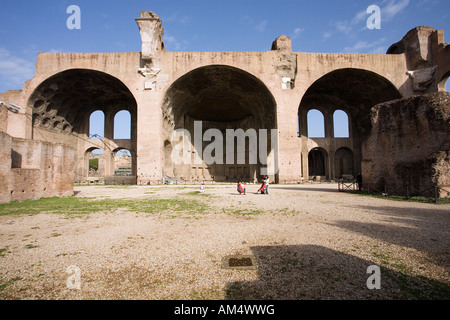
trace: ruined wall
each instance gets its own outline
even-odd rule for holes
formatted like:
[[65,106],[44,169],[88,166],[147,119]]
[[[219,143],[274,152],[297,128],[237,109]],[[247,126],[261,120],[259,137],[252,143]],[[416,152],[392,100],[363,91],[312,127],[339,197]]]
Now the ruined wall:
[[73,177],[75,161],[75,150],[62,144],[55,144],[47,142],[31,140],[13,137],[4,132],[0,131],[0,203],[4,203],[16,200],[19,201],[30,199],[37,199],[42,197],[65,196],[69,196],[73,195]]
[[3,132],[7,132],[8,126],[8,111],[6,106],[2,104],[0,104],[0,131]]
[[363,155],[362,168],[363,184],[372,184],[378,188],[384,188],[384,184],[391,190],[408,185],[421,190],[433,185],[437,185],[442,187],[450,185],[450,93],[444,92],[438,92],[396,100],[378,105],[372,108],[372,127],[370,136],[363,145]]
[[0,94],[0,100],[2,103],[2,105],[14,104],[20,108],[12,112],[8,112],[8,108],[4,109],[8,114],[7,119],[0,115],[0,130],[9,134],[14,137],[26,138],[32,130],[30,129],[31,123],[31,117],[27,116],[26,111],[22,104],[17,104],[20,99],[22,92],[21,90],[9,90]]
[[[9,117],[7,133],[14,137],[67,144],[77,149],[77,180],[83,180],[88,172],[86,151],[96,147],[108,149],[99,144],[109,145],[112,151],[123,147],[131,151],[133,172],[138,184],[161,183],[166,171],[174,171],[170,160],[170,135],[173,129],[172,111],[186,104],[185,96],[194,88],[200,88],[188,107],[195,110],[201,110],[195,101],[210,102],[217,106],[216,110],[227,117],[238,104],[250,106],[255,110],[262,104],[254,101],[270,101],[273,107],[269,113],[275,122],[268,126],[262,121],[259,125],[278,129],[278,182],[297,182],[309,177],[308,154],[312,147],[322,147],[329,155],[328,178],[334,178],[335,165],[334,156],[338,147],[345,146],[353,152],[355,175],[360,168],[362,140],[366,137],[365,128],[370,125],[369,111],[372,106],[383,101],[441,90],[450,71],[449,47],[444,41],[444,31],[426,27],[419,27],[412,30],[399,42],[393,45],[386,54],[314,53],[292,52],[292,43],[289,37],[282,35],[273,42],[270,50],[262,52],[171,52],[164,49],[162,20],[154,12],[142,11],[136,20],[141,36],[142,52],[78,53],[38,53],[35,75],[19,90],[0,93],[0,100],[20,106],[23,110]],[[337,107],[347,112],[351,121],[350,126],[351,136],[347,141],[337,140],[330,133],[323,139],[310,140],[303,131],[307,128],[307,111],[313,107],[309,102],[317,102],[315,107],[324,107],[325,95],[330,103],[326,108],[331,112]],[[127,109],[131,114],[131,140],[124,142],[114,139],[110,123],[116,111],[115,107]],[[105,112],[105,136],[100,142],[89,138],[89,114],[98,109]],[[248,79],[257,79],[259,91],[268,93],[248,95]],[[113,174],[113,163],[107,161],[107,174]],[[300,139],[297,133],[297,122],[300,117]],[[332,133],[332,126],[326,125],[327,132]],[[234,70],[226,73],[215,73],[224,70]],[[107,159],[112,153],[104,152]]]
[[420,26],[410,30],[403,38],[402,40],[392,45],[387,52],[389,54],[404,54],[406,58],[407,75],[409,76],[408,86],[413,94],[420,94],[438,91],[445,91],[445,81],[450,72],[450,62],[449,58],[450,51],[450,47],[444,40],[444,31],[425,26]]

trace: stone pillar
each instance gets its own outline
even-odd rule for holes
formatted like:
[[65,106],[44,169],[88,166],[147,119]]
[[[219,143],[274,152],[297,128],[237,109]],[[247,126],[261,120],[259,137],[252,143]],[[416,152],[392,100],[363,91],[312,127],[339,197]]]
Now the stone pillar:
[[112,112],[108,110],[109,111],[104,112],[105,117],[104,126],[104,138],[110,140],[112,140],[114,137],[114,120],[115,112]]
[[333,146],[328,149],[329,167],[329,174],[327,178],[330,180],[335,180],[336,178],[336,161],[335,157],[336,149],[333,142],[332,146],[333,144]]
[[[301,155],[302,159],[301,164],[302,162],[302,176],[304,180],[305,181],[309,180],[309,176],[308,157],[308,153],[306,139],[305,139],[302,138],[302,150]],[[303,142],[303,140],[305,140],[305,142]]]
[[4,132],[7,133],[8,119],[8,111],[6,105],[2,104],[0,104],[0,132]]
[[109,111],[109,110],[105,112],[104,135],[103,141],[105,145],[104,149],[105,169],[105,176],[114,176],[114,156],[112,148],[115,145],[113,141],[114,135],[114,117],[117,112]]
[[325,138],[334,138],[334,133],[333,114],[329,111],[332,111],[328,109],[324,110],[320,112],[323,112],[324,120],[324,130]]
[[335,180],[335,154],[336,150],[334,140],[334,128],[333,113],[331,109],[327,109],[324,114],[324,128],[326,141],[328,141],[326,150],[328,154],[328,163],[326,164],[328,167],[326,179],[329,180]]
[[307,140],[308,142],[307,131],[307,111],[305,111],[305,108],[300,108],[298,115],[299,127],[300,140],[301,148],[301,171],[304,181],[307,181],[309,178],[308,155],[308,147]]
[[289,89],[293,89],[297,72],[297,55],[294,53],[292,53],[292,46],[291,39],[285,35],[281,35],[273,42],[271,50],[278,52],[277,56],[275,68],[276,71],[281,78],[281,85],[283,90]]
[[133,112],[131,112],[131,136],[130,134],[131,142],[131,150],[129,150],[131,154],[132,168],[132,174],[133,176],[137,176],[137,150],[136,146],[137,138],[136,134],[137,130],[137,115]]
[[164,45],[162,36],[164,32],[161,19],[155,13],[148,11],[142,11],[140,14],[140,18],[135,19],[139,27],[142,41],[142,60],[151,60],[155,58],[155,54],[159,51],[164,50]]
[[10,201],[11,199],[10,181],[11,177],[11,146],[12,140],[11,136],[10,136],[5,133],[0,131],[0,146],[1,144],[0,153],[0,203],[5,203]]
[[78,149],[77,156],[78,154],[77,166],[75,174],[75,181],[84,182],[82,181],[87,181],[89,168],[89,152],[83,151],[80,152]]
[[[159,107],[162,100],[162,90],[160,91],[147,91],[143,92],[139,100],[140,102],[138,110],[137,123],[137,133],[139,138],[136,149],[136,164],[137,184],[157,183],[161,183],[162,179],[162,155],[163,145],[161,137],[161,111]],[[181,175],[180,170],[177,175]]]
[[[141,11],[140,18],[136,19],[139,28],[142,41],[141,66],[139,72],[143,77],[141,81],[143,90],[138,94],[137,101],[139,101],[136,117],[137,121],[132,120],[132,133],[131,140],[136,141],[138,136],[139,139],[136,144],[136,150],[130,150],[134,157],[133,172],[136,172],[138,184],[157,183],[161,183],[162,179],[162,144],[160,133],[161,115],[160,106],[164,92],[168,88],[164,88],[164,83],[167,76],[161,68],[159,59],[160,55],[164,50],[164,44],[162,36],[164,32],[161,19],[155,13],[148,11]],[[137,136],[133,136],[136,131]]]

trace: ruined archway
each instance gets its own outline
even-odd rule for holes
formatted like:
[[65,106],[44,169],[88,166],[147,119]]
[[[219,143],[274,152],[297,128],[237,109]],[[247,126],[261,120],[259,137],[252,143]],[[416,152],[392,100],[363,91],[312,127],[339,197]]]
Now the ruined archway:
[[309,175],[311,180],[324,180],[328,176],[327,172],[328,162],[328,155],[325,149],[321,148],[314,148],[308,153],[308,157]]
[[113,163],[114,171],[114,176],[119,177],[129,177],[135,175],[135,168],[133,168],[133,156],[129,150],[124,148],[118,148],[112,151],[113,160],[114,164]]
[[[44,140],[56,143],[63,143],[72,147],[77,150],[77,167],[75,175],[75,181],[85,181],[88,177],[85,162],[85,151],[95,147],[104,150],[106,158],[110,158],[113,151],[118,148],[129,149],[132,154],[136,154],[136,134],[137,104],[135,99],[124,83],[115,77],[103,72],[87,69],[70,69],[56,74],[43,81],[35,90],[29,99],[28,106],[33,117],[32,135],[33,139]],[[131,134],[130,139],[114,139],[114,115],[121,110],[129,111],[131,116]],[[95,111],[102,111],[104,115],[104,133],[96,135],[95,139],[89,139],[90,115]],[[113,176],[114,172],[112,167],[107,165],[105,176]],[[133,167],[135,167],[135,157],[133,157]]]
[[[379,103],[401,98],[399,91],[389,80],[371,71],[352,68],[345,68],[336,70],[324,75],[313,83],[304,94],[299,107],[300,136],[302,140],[302,154],[307,154],[308,144],[325,149],[330,156],[334,158],[337,150],[342,147],[347,147],[352,150],[354,159],[353,173],[361,169],[361,149],[363,141],[368,137],[371,129],[371,108]],[[307,112],[312,109],[320,109],[325,116],[325,138],[309,138],[306,130],[307,126]],[[348,116],[350,137],[334,137],[333,122],[334,111],[339,109],[344,110]],[[302,171],[305,177],[309,176],[308,158],[304,157]],[[333,179],[337,178],[335,166],[331,166],[328,178]],[[330,159],[332,164],[335,159]]]
[[346,147],[342,147],[336,150],[334,160],[335,158],[335,179],[352,179],[356,177],[354,170],[354,158],[353,153],[351,149]]
[[103,149],[92,147],[84,152],[84,158],[81,165],[86,172],[87,178],[87,182],[94,183],[103,182],[105,177],[105,171],[107,159],[105,159],[105,155]]
[[[222,163],[215,162],[211,164],[204,162],[179,165],[173,166],[167,158],[170,150],[175,146],[169,143],[173,130],[182,129],[187,130],[194,141],[194,124],[201,122],[201,131],[203,135],[209,129],[219,130],[225,140],[227,129],[242,129],[245,133],[255,130],[258,134],[260,129],[268,129],[268,149],[271,149],[270,129],[276,129],[276,104],[272,95],[263,82],[249,73],[238,68],[222,65],[211,65],[192,70],[175,81],[167,91],[162,105],[163,127],[164,136],[162,140],[164,157],[163,161],[166,176],[193,181],[197,180],[226,181],[232,181],[241,180],[252,181],[260,178],[260,169],[263,164],[259,161],[253,164],[249,159],[249,145],[251,138],[247,139],[245,150],[245,163],[241,163],[235,158],[239,155],[234,154],[235,160],[232,164],[226,161],[224,152]],[[203,142],[200,150],[196,150],[193,144],[191,151],[193,155],[198,154],[211,142]],[[222,150],[226,150],[225,144]]]

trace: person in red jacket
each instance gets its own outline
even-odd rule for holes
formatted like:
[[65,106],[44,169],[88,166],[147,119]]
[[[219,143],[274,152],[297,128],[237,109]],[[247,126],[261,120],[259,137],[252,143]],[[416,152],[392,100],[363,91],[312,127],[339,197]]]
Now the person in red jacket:
[[261,192],[261,194],[264,194],[266,190],[266,182],[264,179],[261,186],[256,193]]
[[237,192],[238,190],[239,194],[244,194],[245,196],[246,192],[245,183],[243,182],[238,182],[237,187]]

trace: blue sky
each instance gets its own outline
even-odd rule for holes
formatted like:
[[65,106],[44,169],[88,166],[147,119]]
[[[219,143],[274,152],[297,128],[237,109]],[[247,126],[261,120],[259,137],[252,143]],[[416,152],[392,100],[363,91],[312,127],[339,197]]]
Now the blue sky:
[[[450,38],[450,0],[364,0],[314,1],[292,0],[277,1],[273,0],[192,0],[188,1],[172,0],[129,0],[125,1],[81,0],[48,0],[32,1],[19,0],[0,2],[0,92],[12,89],[20,89],[24,81],[33,77],[37,52],[125,52],[141,50],[140,36],[135,19],[143,9],[157,13],[162,18],[165,31],[164,40],[168,51],[269,51],[272,41],[282,33],[292,38],[293,52],[329,52],[384,53],[390,45],[400,40],[410,29],[420,25],[426,25],[445,30]],[[381,30],[366,28],[367,17],[371,16],[364,11],[373,3],[381,8]],[[78,5],[81,10],[81,30],[69,30],[65,24],[70,15],[65,12],[70,5]]]
[[[33,77],[37,52],[128,52],[141,50],[141,42],[138,27],[134,19],[139,17],[140,11],[151,10],[162,18],[165,31],[164,38],[166,50],[173,51],[263,51],[270,50],[273,40],[283,34],[291,37],[294,52],[385,53],[390,45],[400,40],[412,28],[422,24],[447,31],[447,43],[450,38],[450,0],[361,0],[317,1],[289,0],[280,1],[270,0],[151,0],[106,1],[102,0],[33,0],[1,1],[0,9],[0,92],[13,89],[20,89],[25,81]],[[81,8],[81,30],[69,30],[65,24],[70,15],[66,11],[71,4]],[[371,4],[381,7],[381,29],[368,29],[366,22],[370,15],[365,12]]]

